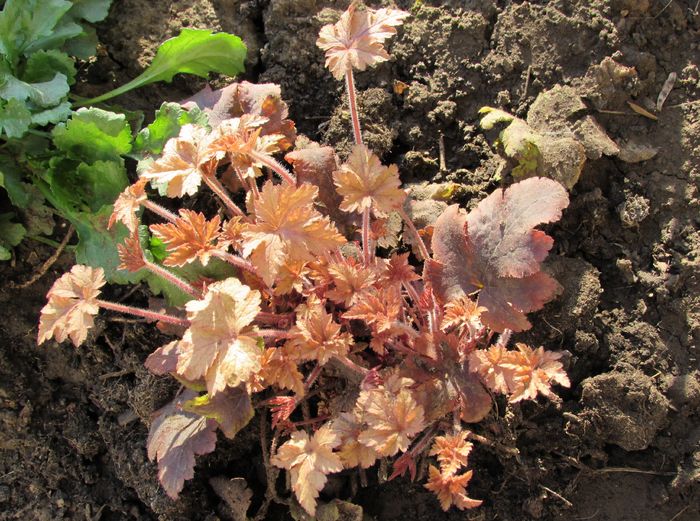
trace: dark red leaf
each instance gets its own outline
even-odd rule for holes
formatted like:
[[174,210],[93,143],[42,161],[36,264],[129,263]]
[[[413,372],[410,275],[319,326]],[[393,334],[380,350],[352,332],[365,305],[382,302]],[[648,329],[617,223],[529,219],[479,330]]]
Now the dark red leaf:
[[387,480],[391,481],[397,477],[402,476],[408,471],[410,476],[411,481],[414,481],[416,476],[416,464],[415,460],[410,452],[406,452],[399,457],[393,464],[393,471]]
[[467,216],[457,205],[449,206],[436,222],[432,242],[434,259],[426,263],[425,277],[432,285],[437,296],[444,302],[479,291],[478,305],[487,309],[480,317],[483,323],[496,331],[507,329],[521,331],[531,327],[524,313],[537,310],[554,297],[559,289],[558,283],[548,275],[540,271],[540,266],[552,245],[552,239],[542,231],[534,229],[536,225],[555,221],[560,218],[562,209],[568,205],[568,195],[560,183],[544,178],[531,178],[513,185],[505,191],[499,189],[486,198]]
[[467,423],[476,423],[484,419],[490,411],[492,407],[492,398],[481,382],[476,374],[464,371],[455,375],[455,380],[458,386],[458,391],[460,399],[461,413],[461,419]]
[[280,396],[272,398],[268,401],[271,405],[272,421],[272,427],[273,429],[280,423],[286,422],[297,405],[295,396]]
[[180,405],[198,395],[194,391],[186,390],[170,403],[156,412],[155,417],[150,429],[147,444],[148,455],[149,459],[158,461],[158,474],[161,484],[170,498],[176,499],[184,485],[184,481],[192,478],[194,474],[195,456],[209,453],[214,450],[216,442],[216,421],[182,410]]

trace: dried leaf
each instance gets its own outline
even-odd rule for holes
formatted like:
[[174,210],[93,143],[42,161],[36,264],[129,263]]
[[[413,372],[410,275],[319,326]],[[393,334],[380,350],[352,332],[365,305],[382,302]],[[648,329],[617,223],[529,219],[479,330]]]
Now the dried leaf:
[[401,207],[406,196],[405,192],[399,188],[400,182],[397,166],[392,164],[387,167],[381,164],[379,158],[364,145],[358,143],[353,149],[347,163],[343,164],[338,171],[334,172],[333,177],[338,193],[344,198],[339,208],[344,211],[361,213],[366,209],[371,209],[376,216],[386,217],[388,213]]
[[158,478],[169,497],[176,500],[184,485],[184,481],[190,479],[194,476],[195,455],[203,455],[213,451],[216,443],[216,421],[181,410],[182,404],[196,396],[194,391],[186,390],[180,396],[164,407],[156,412],[154,420],[150,427],[147,445],[149,460],[158,460]]
[[48,301],[41,311],[38,334],[38,345],[54,337],[57,342],[62,342],[69,338],[77,348],[86,340],[88,329],[92,327],[94,321],[93,317],[99,312],[99,306],[97,300],[100,294],[100,288],[105,284],[104,271],[100,268],[94,268],[82,265],[74,265],[70,272],[66,273],[56,280],[47,294]]
[[250,325],[260,311],[261,294],[242,284],[234,277],[210,285],[203,299],[190,301],[186,305],[190,326],[183,337],[182,350],[178,361],[177,372],[186,378],[195,380],[203,376],[206,381],[208,391],[212,396],[229,386],[234,387],[250,378],[260,367],[262,353],[255,337],[255,330]]
[[640,115],[644,116],[655,121],[659,118],[641,106],[631,101],[627,101],[627,103],[633,111]]
[[248,225],[243,233],[243,256],[250,256],[253,263],[259,270],[264,281],[271,286],[277,276],[282,265],[290,259],[312,261],[318,255],[322,255],[333,250],[346,241],[327,217],[323,217],[314,207],[318,191],[317,187],[307,184],[296,187],[289,185],[276,185],[266,182],[258,197],[253,203],[256,220],[254,224]]
[[212,252],[221,248],[213,242],[220,236],[220,218],[217,214],[210,222],[203,214],[185,209],[179,209],[180,216],[174,223],[156,224],[150,226],[150,230],[154,235],[165,243],[169,255],[162,263],[167,266],[182,266],[196,260],[200,261],[203,266],[207,265],[211,257]]
[[430,476],[428,482],[424,487],[435,493],[439,500],[443,510],[446,511],[453,505],[462,510],[479,506],[482,504],[482,500],[476,500],[469,498],[466,494],[466,487],[472,476],[473,472],[469,471],[459,476],[452,474],[444,474],[435,467],[431,465],[429,469]]
[[671,72],[664,83],[660,92],[658,96],[656,104],[656,108],[657,112],[661,112],[662,108],[672,89],[677,79],[677,75],[675,72]]
[[325,424],[311,437],[304,431],[295,431],[289,440],[280,447],[277,452],[270,460],[273,465],[289,470],[292,484],[292,488],[300,504],[312,517],[316,513],[316,499],[327,480],[327,474],[341,471],[343,466],[339,456],[331,451],[340,444],[340,439],[329,424]]
[[389,56],[382,44],[396,33],[396,27],[402,24],[404,19],[409,16],[407,12],[395,9],[381,9],[375,10],[367,8],[357,11],[356,3],[352,3],[344,13],[336,24],[329,24],[322,27],[317,42],[318,47],[325,51],[326,59],[326,66],[337,80],[342,79],[347,71],[353,67],[363,71],[369,65],[373,65],[388,60]]
[[427,263],[425,278],[433,287],[436,294],[442,301],[449,301],[479,291],[477,304],[487,309],[481,315],[482,322],[496,331],[507,329],[522,331],[531,327],[524,314],[537,310],[554,297],[559,288],[557,282],[548,275],[540,271],[540,263],[546,256],[553,242],[550,236],[532,227],[540,223],[554,222],[560,218],[562,209],[568,205],[568,195],[560,183],[544,178],[532,178],[513,185],[505,191],[499,190],[488,196],[468,216],[461,213],[456,205],[449,207],[436,222],[432,243],[434,259]]

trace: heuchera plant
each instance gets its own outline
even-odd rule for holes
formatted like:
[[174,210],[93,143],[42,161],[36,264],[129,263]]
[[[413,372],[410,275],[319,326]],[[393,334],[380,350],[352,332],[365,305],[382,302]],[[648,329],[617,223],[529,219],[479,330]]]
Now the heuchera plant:
[[[56,281],[40,316],[39,343],[52,338],[80,345],[100,308],[145,317],[175,339],[149,355],[145,366],[157,375],[171,374],[184,388],[172,402],[155,413],[148,440],[148,456],[158,462],[160,482],[173,499],[193,475],[195,456],[214,451],[217,429],[230,439],[258,413],[262,415],[261,440],[269,487],[263,509],[272,501],[289,503],[275,491],[276,468],[287,469],[294,496],[311,516],[329,474],[352,468],[367,469],[383,458],[393,462],[392,478],[408,472],[414,480],[419,456],[434,458],[425,487],[435,493],[442,507],[473,508],[482,503],[465,491],[473,472],[467,469],[473,442],[486,440],[469,431],[467,424],[481,421],[492,409],[492,394],[504,394],[510,402],[536,399],[540,394],[555,400],[551,385],[570,386],[558,353],[519,343],[509,349],[510,334],[532,327],[525,314],[542,308],[561,288],[540,266],[554,241],[536,225],[557,221],[568,202],[567,191],[555,181],[534,177],[492,193],[468,214],[453,204],[435,221],[431,244],[426,244],[403,209],[407,193],[401,189],[397,165],[385,165],[363,144],[352,73],[388,59],[383,44],[409,14],[395,9],[362,9],[352,4],[336,24],[322,27],[317,45],[326,52],[326,65],[335,77],[346,81],[355,145],[346,162],[339,165],[332,148],[307,143],[290,152],[297,136],[275,85],[235,84],[218,92],[204,91],[190,100],[208,114],[211,127],[187,123],[165,146],[161,156],[142,169],[141,178],[121,194],[115,204],[111,223],[122,222],[132,234],[120,248],[121,270],[148,270],[190,295],[183,309],[170,312],[135,308],[99,299],[104,280],[102,269],[79,265]],[[147,185],[176,200],[209,188],[221,202],[221,212],[211,218],[183,207],[176,215],[153,201]],[[376,247],[389,212],[399,212],[418,247],[414,264],[409,253],[391,252],[381,256]],[[224,261],[236,272],[219,280],[188,280],[175,274],[176,267]],[[168,253],[160,263],[151,249],[157,238]],[[140,214],[144,208],[162,223],[143,226]],[[264,409],[270,409],[274,434],[268,443]],[[274,156],[282,151],[293,172]],[[354,245],[356,227],[361,247]]]

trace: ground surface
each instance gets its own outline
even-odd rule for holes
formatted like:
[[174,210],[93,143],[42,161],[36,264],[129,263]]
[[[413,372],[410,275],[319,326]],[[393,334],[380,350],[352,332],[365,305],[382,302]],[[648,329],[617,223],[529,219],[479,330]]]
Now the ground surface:
[[[529,2],[457,0],[450,2],[423,1],[390,47],[394,60],[357,77],[367,140],[386,160],[399,163],[404,181],[451,180],[464,185],[458,200],[469,207],[499,185],[493,178],[497,162],[491,139],[478,129],[477,109],[484,105],[498,106],[524,118],[539,93],[559,85],[572,87],[588,108],[570,116],[569,124],[591,115],[618,145],[632,143],[658,149],[656,157],[635,164],[592,151],[562,221],[549,229],[557,241],[548,266],[565,288],[563,296],[534,317],[528,340],[571,352],[568,368],[573,383],[559,407],[542,402],[502,411],[477,429],[520,453],[481,447],[474,452],[471,496],[486,500],[482,509],[444,513],[423,486],[400,480],[378,485],[376,475],[351,499],[345,482],[336,483],[337,495],[362,506],[366,514],[378,520],[421,519],[655,521],[700,520],[700,377],[697,346],[700,342],[700,248],[698,186],[700,172],[700,14],[695,0],[570,0]],[[72,262],[66,255],[38,283],[20,291],[11,285],[27,280],[52,251],[27,241],[17,252],[16,266],[0,266],[0,520],[232,519],[209,481],[213,476],[244,477],[256,492],[262,488],[256,420],[233,442],[221,441],[215,454],[202,458],[179,503],[171,502],[158,487],[155,466],[147,461],[145,444],[149,414],[172,396],[173,384],[148,375],[141,363],[162,342],[140,324],[100,319],[94,341],[76,351],[71,345],[35,345],[37,316],[50,283]],[[347,4],[308,0],[191,0],[169,1],[115,0],[109,19],[97,29],[105,46],[96,62],[84,68],[84,92],[100,92],[135,76],[152,56],[158,43],[185,27],[203,27],[239,33],[249,46],[248,80],[279,82],[300,132],[347,150],[350,125],[342,101],[342,85],[324,72],[321,52],[313,45],[319,27],[338,16],[325,8],[343,8]],[[181,100],[202,86],[201,82],[178,77],[174,84],[151,87],[119,101],[125,106],[150,113],[163,99]],[[656,122],[631,111],[627,100],[650,109],[670,72],[679,78]],[[128,288],[114,288],[111,298],[146,299],[142,289],[127,296]],[[438,166],[440,135],[444,136],[445,171]],[[395,79],[409,86],[401,94],[394,87]],[[284,519],[284,512],[272,510],[269,519]],[[603,61],[610,57],[630,70]]]

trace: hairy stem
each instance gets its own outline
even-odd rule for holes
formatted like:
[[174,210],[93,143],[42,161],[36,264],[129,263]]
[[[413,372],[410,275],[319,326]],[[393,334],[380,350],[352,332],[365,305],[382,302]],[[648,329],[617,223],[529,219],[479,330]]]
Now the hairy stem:
[[201,292],[179,277],[166,269],[144,258],[145,267],[154,274],[166,280],[186,293],[187,293],[198,299],[202,296]]
[[306,391],[308,391],[315,381],[319,375],[323,367],[319,364],[317,364],[309,375],[304,385],[305,392]]
[[346,356],[337,356],[337,355],[333,357],[340,362],[345,366],[354,372],[355,372],[364,376],[369,372],[369,370],[357,364],[350,359]]
[[363,209],[362,220],[362,235],[363,257],[365,267],[370,265],[371,258],[370,245],[369,246],[370,239],[369,235],[370,225],[370,207]]
[[160,205],[154,202],[147,199],[142,203],[142,206],[166,220],[170,222],[175,222],[178,216]]
[[503,330],[503,331],[499,336],[496,343],[499,347],[503,347],[503,348],[507,347],[507,345],[510,339],[513,332],[511,329],[506,329]]
[[102,300],[98,299],[96,302],[100,308],[133,315],[143,317],[151,320],[155,320],[177,325],[188,327],[190,322],[185,319],[175,317],[165,314],[144,309]]
[[261,163],[269,168],[279,175],[286,182],[294,186],[296,185],[296,179],[284,166],[272,157],[254,151],[250,151],[250,156],[255,160]]
[[410,218],[406,213],[403,207],[400,207],[397,211],[401,216],[405,223],[416,239],[419,250],[424,262],[430,258],[430,255],[424,241],[420,235],[413,222]]
[[241,217],[246,221],[249,220],[246,214],[234,203],[219,180],[213,175],[208,175],[203,173],[202,177],[211,190],[220,198],[230,212]]
[[356,144],[363,144],[363,143],[359,118],[357,107],[357,103],[353,72],[351,66],[348,66],[346,71],[345,78],[351,116],[354,137]]
[[285,330],[273,329],[261,329],[256,332],[256,336],[264,338],[283,339],[289,337],[289,332]]

